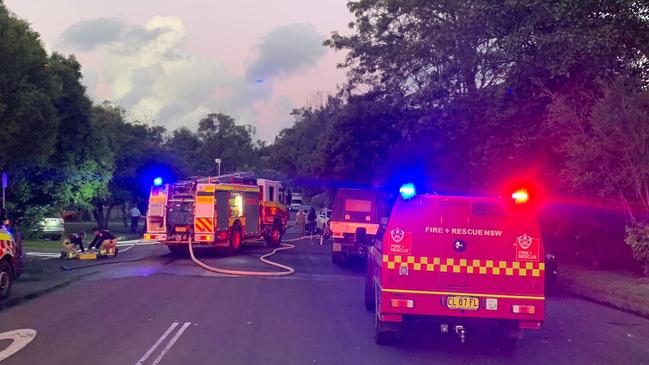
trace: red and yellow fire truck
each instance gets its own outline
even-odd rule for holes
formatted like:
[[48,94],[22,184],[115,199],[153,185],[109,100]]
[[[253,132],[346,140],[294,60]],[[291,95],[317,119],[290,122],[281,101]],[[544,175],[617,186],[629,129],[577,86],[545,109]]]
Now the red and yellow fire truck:
[[263,179],[257,179],[238,174],[216,177],[198,177],[170,184],[163,184],[159,179],[151,189],[147,214],[147,232],[144,240],[161,242],[166,245],[172,253],[187,253],[187,245],[190,241],[197,245],[220,247],[236,252],[246,240],[264,238],[269,246],[276,247],[280,245],[282,236],[286,230],[288,215],[285,190],[280,182]]
[[537,210],[531,193],[524,189],[518,190],[508,199],[484,197],[416,195],[413,185],[402,187],[402,195],[396,202],[387,221],[382,224],[368,256],[368,270],[365,288],[365,303],[368,310],[375,310],[376,343],[383,344],[391,342],[395,337],[400,324],[405,317],[420,316],[437,323],[442,332],[456,333],[463,343],[468,330],[473,331],[472,327],[504,333],[503,342],[510,347],[525,329],[540,329],[544,319],[544,249],[537,220]]
[[332,246],[332,261],[337,264],[342,263],[346,257],[356,256],[365,258],[377,232],[380,220],[385,213],[384,194],[380,191],[352,189],[339,189],[332,205],[332,216],[329,224],[334,242]]
[[22,242],[19,235],[15,236],[9,228],[3,225],[4,222],[0,218],[0,300],[6,299],[10,294],[13,283],[23,272],[23,259]]

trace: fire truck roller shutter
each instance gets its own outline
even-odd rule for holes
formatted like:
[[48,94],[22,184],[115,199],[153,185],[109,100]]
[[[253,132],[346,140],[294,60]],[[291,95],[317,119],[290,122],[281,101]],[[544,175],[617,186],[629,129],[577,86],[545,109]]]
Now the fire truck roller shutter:
[[216,194],[217,221],[218,230],[225,230],[229,229],[229,191],[217,191]]
[[246,224],[245,229],[247,234],[255,234],[259,232],[259,193],[247,192],[244,196],[244,214],[246,218]]

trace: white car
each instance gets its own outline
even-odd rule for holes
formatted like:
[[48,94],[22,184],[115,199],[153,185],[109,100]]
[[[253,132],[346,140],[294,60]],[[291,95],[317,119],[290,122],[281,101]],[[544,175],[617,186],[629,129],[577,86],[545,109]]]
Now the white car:
[[40,237],[45,238],[49,238],[55,240],[59,240],[64,234],[64,220],[61,218],[48,217],[41,220],[38,224],[35,230],[37,231]]
[[333,210],[324,208],[325,209],[321,209],[316,219],[316,230],[320,232],[322,232],[325,226],[330,220],[332,216],[332,211]]

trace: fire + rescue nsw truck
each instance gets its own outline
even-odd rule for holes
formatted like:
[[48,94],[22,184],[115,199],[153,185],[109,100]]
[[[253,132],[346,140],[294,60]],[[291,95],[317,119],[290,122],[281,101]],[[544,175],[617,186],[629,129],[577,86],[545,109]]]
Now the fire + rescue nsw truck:
[[229,176],[192,178],[172,184],[160,184],[151,188],[147,216],[147,232],[144,240],[161,242],[167,246],[173,254],[182,254],[187,252],[189,239],[196,245],[219,247],[235,252],[239,250],[245,240],[264,238],[269,246],[276,247],[280,245],[282,236],[286,230],[288,215],[288,209],[284,201],[286,197],[285,190],[280,182],[262,179],[249,178],[239,174],[227,175]]
[[385,215],[384,194],[378,191],[351,189],[339,189],[334,199],[332,207],[332,216],[330,222],[330,228],[334,242],[332,246],[332,262],[338,264],[342,263],[346,257],[356,256],[365,258],[377,232],[380,219]]
[[394,341],[400,323],[407,317],[425,317],[438,325],[443,333],[456,333],[463,343],[468,332],[475,329],[496,331],[503,336],[503,346],[512,347],[525,329],[540,329],[544,319],[544,249],[537,220],[537,211],[530,202],[528,192],[523,190],[517,191],[510,199],[428,195],[414,195],[414,188],[397,200],[386,223],[381,225],[374,245],[368,254],[368,268],[365,289],[365,304],[368,310],[375,310],[375,341],[381,345]]

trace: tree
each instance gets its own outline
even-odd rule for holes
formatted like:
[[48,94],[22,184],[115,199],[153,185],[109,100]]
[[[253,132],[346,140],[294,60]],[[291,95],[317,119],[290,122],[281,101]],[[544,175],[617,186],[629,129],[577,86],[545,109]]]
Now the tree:
[[624,77],[602,86],[603,95],[600,99],[591,93],[589,101],[578,107],[572,103],[574,99],[564,97],[556,100],[553,105],[551,122],[555,130],[572,131],[557,136],[559,152],[566,157],[561,173],[568,186],[573,187],[573,191],[591,199],[604,200],[615,206],[622,208],[627,214],[629,222],[626,241],[632,249],[634,256],[645,267],[645,275],[649,275],[649,93],[643,80]]
[[[93,201],[93,214],[98,225],[103,228],[107,227],[110,213],[114,207],[120,207],[125,217],[127,203],[146,200],[149,188],[154,174],[163,171],[171,177],[175,173],[169,163],[169,155],[163,143],[165,130],[161,127],[152,127],[136,122],[131,123],[126,121],[124,110],[108,102],[104,103],[93,108],[93,126],[102,133],[100,137],[110,148],[107,154],[111,162],[112,178],[109,183],[107,193],[103,195],[97,195]],[[156,167],[157,171],[150,172]]]
[[104,190],[110,176],[103,173],[102,146],[95,143],[95,134],[89,123],[90,102],[81,83],[80,64],[72,57],[64,57],[56,53],[48,57],[36,33],[30,30],[27,23],[17,19],[0,3],[0,55],[5,56],[0,58],[0,118],[3,122],[3,132],[0,136],[0,170],[9,172],[10,180],[8,196],[12,213],[19,223],[29,226],[39,220],[43,215],[62,210],[71,206],[88,207],[92,198]]
[[[326,44],[336,49],[348,51],[344,67],[348,67],[350,77],[349,92],[357,93],[367,86],[374,92],[382,93],[384,102],[403,112],[405,117],[399,127],[405,143],[431,146],[430,155],[439,156],[439,160],[431,162],[443,180],[453,184],[464,183],[468,187],[487,187],[516,170],[508,167],[545,163],[549,157],[547,149],[541,148],[549,142],[544,126],[553,93],[571,94],[575,90],[597,87],[597,81],[621,74],[637,73],[646,77],[648,64],[646,40],[649,36],[646,4],[642,2],[607,0],[596,2],[582,2],[537,0],[525,2],[506,1],[496,4],[489,1],[454,2],[444,1],[405,1],[364,0],[347,3],[356,18],[350,27],[356,32],[347,36],[334,32]],[[458,169],[464,172],[463,179],[455,180]]]
[[252,137],[255,132],[254,126],[246,125],[236,125],[235,120],[228,115],[211,113],[200,121],[197,133],[201,144],[198,154],[199,154],[201,163],[194,174],[211,175],[216,175],[216,166],[214,159],[219,158],[222,160],[221,173],[232,172],[250,169],[255,165],[255,150],[253,146]]

